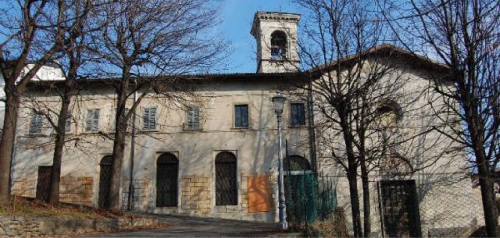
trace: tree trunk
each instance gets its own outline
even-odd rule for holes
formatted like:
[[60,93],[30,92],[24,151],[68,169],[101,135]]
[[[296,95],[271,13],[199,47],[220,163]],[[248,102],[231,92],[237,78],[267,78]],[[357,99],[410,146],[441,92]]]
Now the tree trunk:
[[130,78],[130,68],[124,67],[122,71],[123,73],[122,80],[120,84],[119,90],[117,90],[118,96],[116,114],[115,134],[113,148],[113,160],[111,180],[109,198],[110,205],[109,210],[116,212],[121,211],[120,204],[120,199],[121,175],[122,167],[124,156],[126,133],[128,124],[127,119],[125,114],[126,102],[128,94],[128,89]]
[[50,204],[55,205],[59,204],[60,186],[60,181],[63,149],[65,144],[66,126],[66,121],[71,101],[71,97],[70,93],[71,89],[71,84],[67,82],[64,94],[62,98],[62,103],[59,114],[58,122],[56,130],[56,138],[54,152],[52,168],[49,201]]
[[484,151],[480,150],[478,154],[476,151],[476,162],[478,166],[479,178],[481,193],[484,215],[485,222],[487,234],[488,237],[499,237],[498,225],[498,221],[497,219],[498,215],[494,195],[493,187],[493,183],[491,175],[487,165],[488,161],[483,157],[477,155],[484,155]]
[[[471,92],[470,86],[467,84],[467,80],[458,69],[454,76],[459,83],[459,93],[461,97],[462,107],[465,113],[465,119],[467,126],[467,130],[470,134],[471,142],[478,170],[481,193],[484,215],[486,229],[488,237],[499,237],[500,234],[498,230],[498,214],[494,196],[492,175],[490,169],[490,162],[491,162],[485,152],[486,146],[484,139],[484,128],[482,124],[481,115],[475,110],[479,108],[477,95]],[[473,72],[468,71],[469,80],[476,78]]]
[[113,160],[111,180],[110,186],[109,199],[109,203],[110,205],[109,210],[114,211],[112,212],[117,212],[121,211],[120,205],[120,201],[121,175],[122,166],[124,155],[125,146],[126,130],[126,122],[124,116],[120,116],[120,118],[116,124],[117,128],[122,127],[123,129],[123,124],[125,124],[125,130],[120,129],[116,129],[115,134],[113,149]]
[[364,159],[360,162],[361,170],[362,185],[363,199],[363,206],[364,220],[364,231],[363,236],[366,237],[370,237],[371,231],[371,220],[370,222],[371,214],[370,194],[368,176],[368,171],[367,169],[365,160]]
[[[4,204],[9,203],[10,199],[10,180],[12,161],[13,150],[15,145],[16,128],[17,124],[19,104],[20,100],[19,96],[13,93],[12,94],[13,90],[8,90],[6,87],[5,91],[6,95],[6,101],[5,116],[2,135],[2,139],[0,143],[0,204]],[[5,86],[9,88],[9,85]]]
[[359,196],[357,184],[357,177],[356,170],[349,169],[348,176],[349,187],[350,195],[351,206],[352,218],[354,237],[361,237],[362,233],[361,226],[360,213],[359,200]]
[[350,109],[345,101],[340,103],[336,110],[339,116],[344,141],[346,148],[346,154],[348,162],[346,171],[348,179],[350,196],[351,203],[352,221],[353,227],[354,237],[362,237],[362,231],[360,217],[360,211],[359,196],[357,184],[357,172],[356,157],[353,148],[353,138],[352,133],[348,119],[348,112]]

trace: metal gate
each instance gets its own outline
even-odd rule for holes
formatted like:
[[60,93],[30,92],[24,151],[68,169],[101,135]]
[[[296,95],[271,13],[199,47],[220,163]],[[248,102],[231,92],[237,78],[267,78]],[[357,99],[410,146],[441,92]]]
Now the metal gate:
[[51,177],[52,171],[52,166],[39,166],[38,169],[38,175],[36,191],[36,199],[44,202],[48,202],[49,201],[50,193]]
[[295,155],[284,157],[283,164],[285,172],[284,180],[287,211],[286,209],[288,220],[293,224],[299,226],[304,224],[313,222],[317,216],[316,202],[317,198],[317,187],[316,178],[312,171],[308,160],[301,156]]
[[415,184],[415,180],[401,180],[397,181],[380,181],[380,192],[379,196],[381,196],[380,202],[382,219],[382,224],[386,235],[390,237],[421,237],[421,232],[419,210]]
[[236,172],[237,166],[236,161],[236,157],[233,153],[229,152],[222,152],[217,155],[215,160],[216,172],[216,205],[237,205],[237,179]]
[[158,207],[177,207],[178,187],[178,160],[175,155],[169,153],[165,153],[160,156],[157,161],[157,179],[156,184],[157,188],[156,205]]
[[112,156],[106,156],[101,160],[100,167],[99,192],[99,197],[98,204],[99,208],[105,209],[109,208],[110,203],[109,198],[110,188],[112,169],[112,164],[113,160]]

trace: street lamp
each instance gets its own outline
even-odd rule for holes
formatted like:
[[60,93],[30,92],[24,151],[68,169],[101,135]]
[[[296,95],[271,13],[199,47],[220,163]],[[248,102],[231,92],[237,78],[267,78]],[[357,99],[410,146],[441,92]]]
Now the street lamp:
[[281,126],[282,118],[282,114],[286,97],[278,92],[272,98],[273,105],[277,118],[278,134],[279,148],[278,146],[279,156],[279,172],[278,176],[279,196],[279,229],[284,230],[288,229],[288,224],[286,220],[286,208],[284,190],[284,178],[283,163],[282,140]]

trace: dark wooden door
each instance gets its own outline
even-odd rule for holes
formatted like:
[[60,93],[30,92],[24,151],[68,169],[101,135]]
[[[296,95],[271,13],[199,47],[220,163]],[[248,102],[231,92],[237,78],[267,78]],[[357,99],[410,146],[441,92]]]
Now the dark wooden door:
[[112,170],[112,156],[106,156],[101,160],[100,167],[99,188],[99,193],[98,204],[99,208],[105,209],[109,208],[109,198],[110,186]]
[[380,181],[381,210],[384,230],[386,235],[390,237],[421,237],[421,232],[419,210],[415,184],[415,180],[402,180],[398,181]]
[[52,170],[52,166],[39,166],[38,169],[38,175],[36,191],[36,199],[41,201],[48,202],[49,200],[50,192],[51,178]]
[[178,203],[177,201],[178,191],[178,160],[175,155],[169,153],[165,153],[160,156],[157,161],[157,182],[156,180],[157,192],[156,203],[157,207],[176,207]]

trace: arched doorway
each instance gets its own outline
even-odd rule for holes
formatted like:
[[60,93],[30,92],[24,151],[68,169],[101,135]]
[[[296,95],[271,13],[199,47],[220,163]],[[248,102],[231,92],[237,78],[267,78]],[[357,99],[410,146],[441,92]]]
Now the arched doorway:
[[157,161],[157,170],[156,177],[157,175],[156,186],[156,207],[177,207],[178,201],[178,174],[179,162],[176,156],[170,153],[165,153],[160,155]]
[[285,158],[284,163],[284,170],[287,171],[311,171],[311,166],[308,160],[301,156],[296,155],[292,155]]
[[285,190],[288,220],[296,224],[299,224],[303,222],[313,222],[317,216],[316,204],[317,192],[317,185],[316,178],[311,169],[311,166],[308,160],[301,156],[295,155],[286,157],[284,160],[285,180]]
[[236,157],[233,153],[229,152],[221,152],[217,154],[215,159],[216,181],[216,205],[238,205],[237,198],[237,168]]
[[100,166],[99,188],[98,208],[106,209],[109,208],[109,200],[110,184],[111,180],[112,168],[113,159],[111,155],[107,155],[109,156],[105,156],[101,159]]
[[418,200],[415,180],[409,177],[414,171],[411,161],[396,153],[393,153],[381,161],[380,172],[383,178],[379,182],[379,204],[381,211],[384,211],[381,221],[384,233],[389,237],[420,237],[421,233],[420,216],[418,207]]

